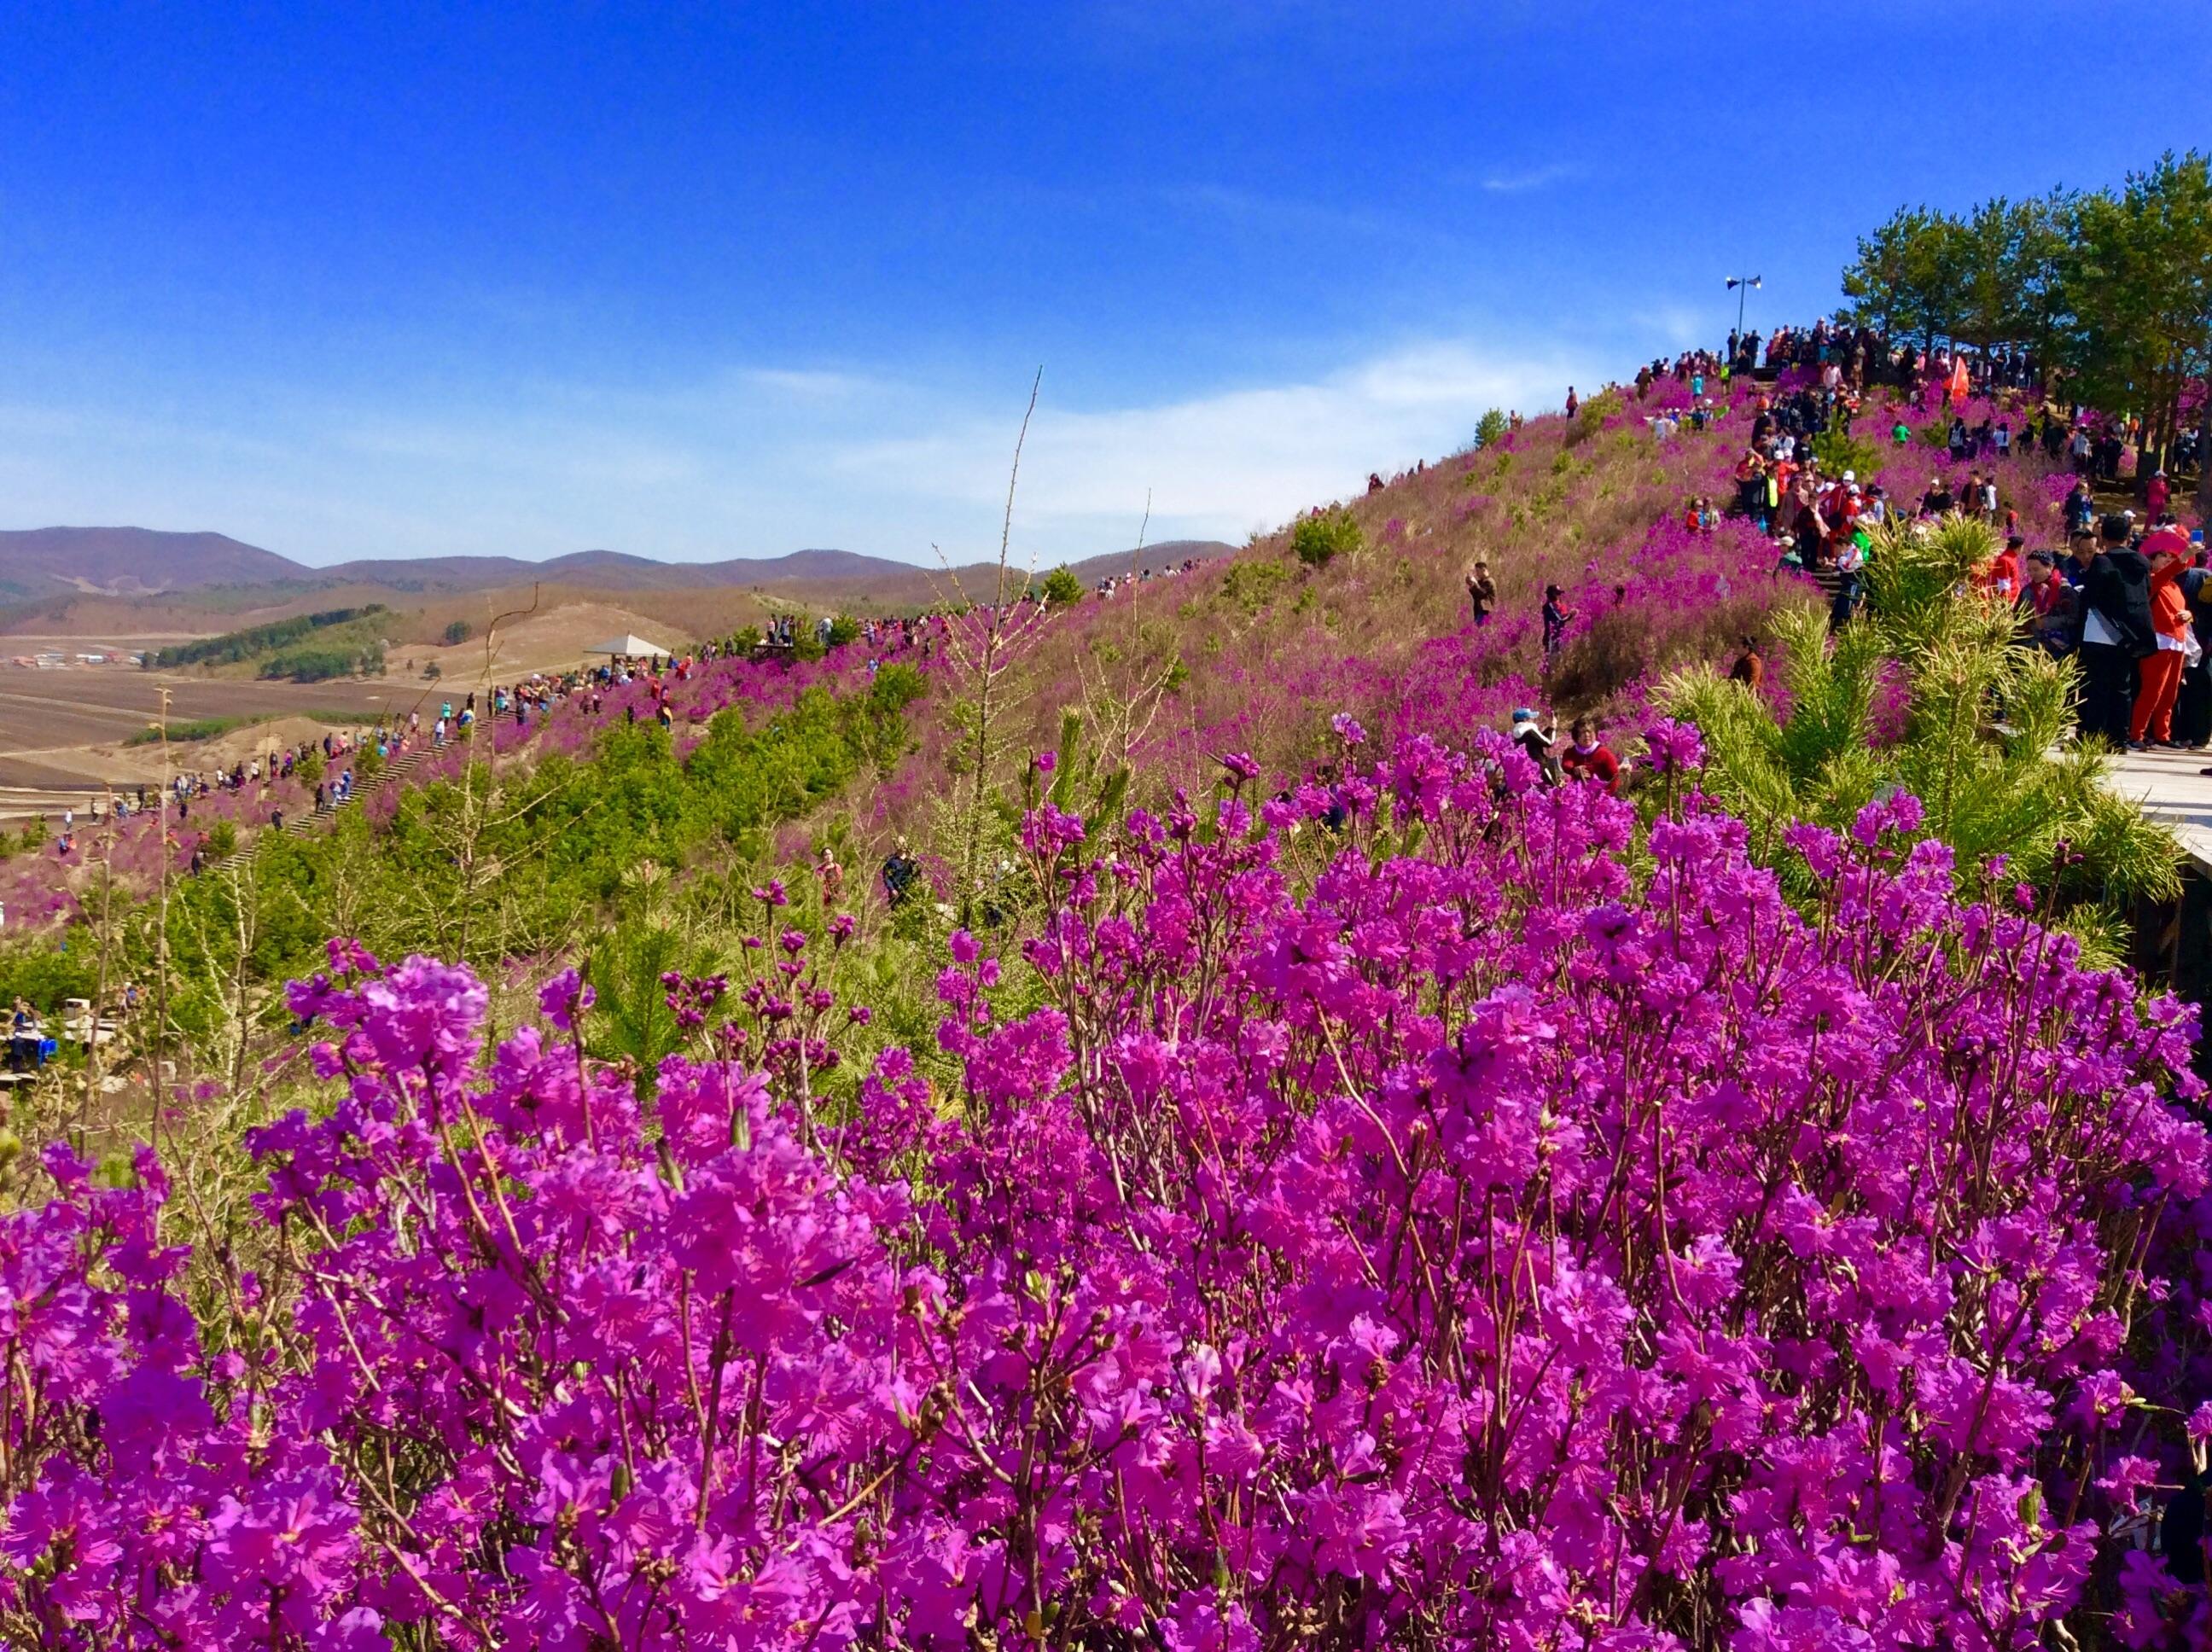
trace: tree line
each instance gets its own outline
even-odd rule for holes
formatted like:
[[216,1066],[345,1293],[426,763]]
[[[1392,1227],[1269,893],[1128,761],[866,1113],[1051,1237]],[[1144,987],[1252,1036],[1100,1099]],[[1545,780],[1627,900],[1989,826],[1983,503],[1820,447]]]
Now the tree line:
[[1901,209],[1858,242],[1856,258],[1842,275],[1850,320],[1894,337],[1986,351],[2027,350],[2070,399],[2106,412],[2132,412],[2142,418],[2144,446],[2166,452],[2191,416],[2207,423],[2204,445],[2212,445],[2212,398],[2188,399],[2212,368],[2212,160],[2193,149],[2128,175],[2118,187],[2089,191],[2059,188],[2026,201],[1994,197],[1959,215],[1923,205]]
[[197,664],[216,665],[237,664],[269,651],[295,643],[318,631],[386,613],[384,604],[318,611],[228,632],[147,653],[144,664],[148,669],[172,669]]

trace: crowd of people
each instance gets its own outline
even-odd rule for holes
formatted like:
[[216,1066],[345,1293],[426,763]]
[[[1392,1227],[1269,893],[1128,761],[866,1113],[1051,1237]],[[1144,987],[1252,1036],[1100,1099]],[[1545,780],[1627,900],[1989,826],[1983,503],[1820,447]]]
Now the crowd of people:
[[[2059,403],[2029,351],[1929,351],[1824,321],[1811,328],[1731,335],[1723,352],[1693,350],[1646,364],[1623,391],[1643,401],[1667,377],[1689,391],[1687,407],[1670,405],[1646,421],[1661,440],[1707,426],[1739,404],[1730,381],[1765,367],[1802,368],[1787,380],[1761,374],[1746,447],[1734,467],[1735,497],[1723,507],[1703,495],[1685,502],[1680,520],[1691,532],[1713,532],[1732,514],[1772,537],[1778,566],[1818,574],[1832,587],[1831,627],[1844,625],[1860,606],[1878,531],[1900,519],[1931,524],[1954,516],[1988,524],[2002,547],[1972,575],[1977,587],[2015,608],[2017,645],[2075,659],[2080,667],[2077,728],[2118,748],[2212,750],[2212,566],[2203,533],[2179,520],[2166,465],[2193,471],[2200,461],[2195,430],[2176,440],[2170,455],[2144,452],[2142,420]],[[1971,467],[1962,485],[1939,470],[1917,499],[1895,499],[1850,468],[1826,473],[1814,446],[1831,429],[1849,439],[1869,387],[1887,386],[1900,411],[1887,434],[1894,447],[1909,447],[1915,434],[1907,408],[1942,421],[1942,444],[1954,465]],[[1567,743],[1532,708],[1514,712],[1510,736],[1551,781],[1593,775],[1617,788],[1620,764],[1588,719],[1576,719]],[[2037,452],[2077,478],[2057,510],[2063,543],[2030,549],[2028,525],[2002,492],[1998,466],[2019,452]],[[1546,671],[1559,659],[1575,616],[1560,586],[1545,586],[1540,634]],[[1498,608],[1498,586],[1487,561],[1476,560],[1464,578],[1473,624],[1487,626]],[[1747,636],[1729,674],[1756,691],[1766,668],[1757,639]],[[2142,509],[2106,509],[2096,492],[2124,486],[2132,454]],[[1565,406],[1571,419],[1583,403],[1571,386]]]
[[2186,531],[2169,511],[2142,525],[2131,513],[2114,512],[2069,528],[2065,555],[2038,549],[2021,558],[2018,594],[2023,643],[2077,659],[2082,675],[2078,722],[2082,733],[2101,736],[2116,747],[2202,750],[2212,743],[2212,674],[2205,664],[2212,641],[2212,568],[2208,568],[2203,531]]
[[[1157,571],[1149,567],[1142,567],[1137,573],[1103,576],[1094,583],[1094,593],[1102,599],[1111,599],[1121,591],[1148,582],[1156,578],[1165,579],[1192,572],[1200,565],[1199,558],[1190,557],[1177,562],[1167,564]],[[1379,482],[1379,477],[1370,477],[1370,482]]]
[[[2199,749],[2212,744],[2212,673],[2204,663],[2212,638],[2212,583],[2201,529],[2191,533],[2172,513],[2171,479],[2155,462],[2142,482],[2142,510],[2101,511],[2094,488],[2118,483],[2124,455],[2142,436],[2139,419],[2060,406],[2044,393],[2032,355],[2007,350],[1989,355],[1877,351],[1928,410],[1949,413],[1945,445],[1953,463],[1974,465],[1962,489],[1938,471],[1914,505],[1905,508],[1848,471],[1829,478],[1807,448],[1837,408],[1801,388],[1778,410],[1759,398],[1751,443],[1737,466],[1738,511],[1775,535],[1784,563],[1834,574],[1832,623],[1845,623],[1861,599],[1873,531],[1899,513],[1930,522],[1954,515],[1986,523],[2002,534],[2002,550],[1973,575],[1979,587],[2017,607],[2020,643],[2078,660],[2081,671],[2078,727],[2118,747]],[[1971,425],[1963,409],[1969,397],[2034,400],[2017,439],[2056,461],[2070,453],[2077,479],[2059,507],[2064,548],[2030,549],[2019,509],[2002,503],[1995,462],[2009,457],[2015,445],[2010,419],[1993,408]],[[2176,463],[2193,462],[2193,447],[2177,444]],[[1902,444],[1911,434],[1901,417],[1892,434]],[[1821,396],[1849,395],[1828,378]],[[1707,521],[1704,501],[1689,508]],[[1793,343],[1789,359],[1805,360]]]
[[[229,764],[176,770],[166,787],[169,811],[179,822],[190,821],[194,805],[228,796],[258,798],[265,788],[313,768],[317,752],[323,766],[345,762],[374,737],[368,732],[333,729],[317,740],[305,740],[238,758]],[[111,817],[118,823],[156,811],[164,788],[157,783],[137,782],[87,799],[86,823],[96,829]],[[74,805],[64,806],[53,841],[57,853],[64,859],[76,853],[77,814]]]
[[[706,645],[702,656],[709,661],[732,651],[787,651],[797,647],[803,627],[811,629],[815,644],[825,649],[836,644],[840,620],[830,615],[818,615],[810,623],[789,611],[772,615],[757,634],[757,643],[743,633],[720,643]],[[938,628],[933,623],[942,616],[927,615],[848,621],[854,629],[853,634],[873,649],[892,653],[909,647],[927,651]]]

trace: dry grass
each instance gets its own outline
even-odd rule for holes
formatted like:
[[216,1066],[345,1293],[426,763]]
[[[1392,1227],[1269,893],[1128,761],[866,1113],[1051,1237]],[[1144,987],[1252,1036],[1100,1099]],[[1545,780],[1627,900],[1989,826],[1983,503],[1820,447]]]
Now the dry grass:
[[[1140,747],[1140,789],[1211,782],[1211,754],[1243,748],[1274,772],[1301,770],[1313,760],[1335,710],[1385,720],[1440,670],[1481,687],[1544,677],[1535,621],[1547,584],[1601,588],[1636,578],[1632,562],[1654,521],[1677,515],[1691,495],[1714,493],[1741,430],[1685,435],[1662,447],[1639,422],[1607,422],[1602,414],[1533,421],[1504,449],[1454,455],[1347,503],[1365,544],[1318,570],[1292,557],[1287,528],[1259,538],[1233,557],[1175,579],[1149,580],[1108,602],[1089,601],[1060,620],[1025,668],[1026,744],[1038,750],[1052,743],[1065,708],[1085,709],[1095,726],[1118,714],[1099,688],[1133,661],[1181,660],[1176,689],[1156,708],[1152,738]],[[1723,659],[1790,589],[1760,579],[1689,612],[1632,597],[1570,647],[1540,690],[1561,714],[1639,701],[1640,681],[1693,658]],[[919,827],[946,757],[934,714],[924,719],[917,755],[859,813],[880,829]],[[1481,634],[1471,628],[1463,580],[1478,556],[1487,561],[1498,590],[1498,619]]]

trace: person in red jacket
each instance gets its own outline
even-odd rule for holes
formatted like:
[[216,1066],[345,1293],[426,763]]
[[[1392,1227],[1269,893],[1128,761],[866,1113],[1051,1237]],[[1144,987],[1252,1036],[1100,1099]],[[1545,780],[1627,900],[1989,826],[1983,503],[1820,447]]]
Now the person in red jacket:
[[1576,718],[1571,727],[1571,744],[1559,759],[1563,772],[1569,780],[1594,780],[1602,784],[1609,793],[1618,796],[1620,791],[1620,768],[1617,757],[1598,739],[1592,720],[1587,717]]
[[2188,562],[2189,542],[2177,530],[2161,529],[2147,537],[2142,549],[2150,565],[2150,603],[2155,637],[2155,652],[2140,660],[2140,679],[2130,721],[2130,744],[2139,748],[2150,744],[2172,744],[2172,717],[2192,630],[2179,577]]
[[2021,561],[2024,537],[2015,533],[2008,536],[2005,546],[1975,573],[1975,583],[1978,588],[2009,602],[2017,597],[2023,586],[2025,572]]

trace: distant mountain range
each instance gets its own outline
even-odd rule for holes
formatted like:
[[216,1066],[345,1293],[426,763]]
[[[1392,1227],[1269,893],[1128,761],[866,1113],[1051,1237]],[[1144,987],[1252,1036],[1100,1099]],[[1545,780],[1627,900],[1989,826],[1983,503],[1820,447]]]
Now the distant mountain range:
[[[936,569],[834,549],[807,549],[775,558],[738,558],[709,562],[672,562],[604,550],[581,551],[540,562],[506,556],[461,556],[357,560],[318,568],[215,532],[176,532],[135,527],[50,527],[0,531],[0,601],[30,602],[75,594],[124,597],[172,595],[221,587],[374,586],[400,592],[434,592],[526,585],[534,582],[624,592],[665,591],[731,586],[884,592],[887,599],[902,599]],[[1152,568],[1224,554],[1233,548],[1217,541],[1174,541],[1145,548],[1140,562]],[[1131,555],[1125,550],[1073,564],[1073,571],[1088,582],[1128,569]],[[965,580],[984,570],[977,565],[955,570]]]
[[169,532],[131,527],[100,528],[52,527],[34,530],[0,531],[0,592],[16,600],[44,598],[67,592],[113,595],[140,595],[206,586],[262,585],[311,576],[308,571],[289,559],[214,532]]

